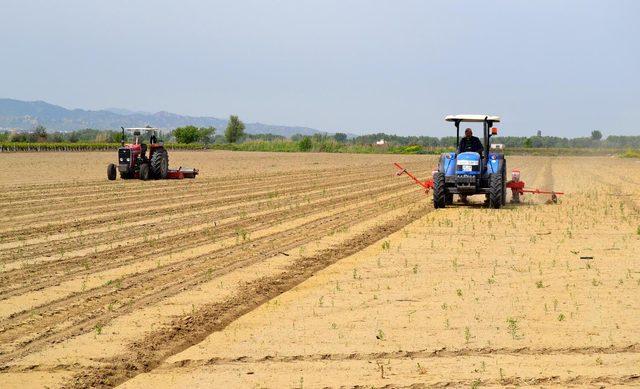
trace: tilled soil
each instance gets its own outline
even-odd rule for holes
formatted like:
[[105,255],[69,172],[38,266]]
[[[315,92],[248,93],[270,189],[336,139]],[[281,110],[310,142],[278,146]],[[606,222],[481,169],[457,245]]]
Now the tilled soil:
[[[509,168],[519,167],[528,186],[567,191],[558,204],[546,204],[546,197],[524,196],[524,203],[490,211],[477,198],[468,206],[455,205],[434,212],[429,196],[405,177],[395,177],[392,161],[402,162],[420,177],[428,177],[436,158],[429,156],[175,152],[170,160],[200,168],[203,174],[193,181],[107,181],[104,175],[111,153],[53,153],[0,155],[12,172],[0,180],[0,319],[0,381],[3,387],[114,387],[321,387],[568,386],[632,386],[640,384],[639,322],[640,270],[636,256],[640,249],[640,181],[625,173],[638,169],[637,161],[602,158],[509,157]],[[84,163],[84,173],[65,174],[65,169]],[[592,173],[586,178],[574,173],[586,169]],[[53,168],[43,179],[42,172],[46,165]]]
[[[38,181],[28,165],[18,167],[23,171],[3,184],[0,196],[4,204],[0,226],[0,299],[2,303],[0,333],[0,369],[9,385],[31,380],[34,385],[73,386],[113,386],[159,365],[164,359],[196,343],[270,299],[292,288],[319,270],[367,246],[424,215],[431,208],[421,201],[425,196],[403,180],[394,180],[390,156],[376,157],[305,155],[284,156],[294,164],[280,162],[281,154],[196,152],[196,163],[201,170],[217,169],[218,175],[204,173],[195,180],[167,181],[108,181],[101,177],[102,164],[89,165],[86,179],[60,177],[60,184]],[[80,162],[85,154],[33,154],[38,168],[49,158],[51,164]],[[239,158],[238,165],[252,168],[240,175],[225,159],[220,166],[210,166],[222,156]],[[429,172],[433,157],[403,157],[407,162],[425,160],[430,163],[419,167],[422,174]],[[107,153],[88,153],[88,160],[109,162]],[[12,163],[29,161],[22,155],[2,155]],[[139,319],[148,321],[150,328],[124,326]],[[188,309],[188,315],[176,314],[176,306]],[[155,308],[159,313],[151,320],[146,313]],[[194,295],[208,291],[209,298]]]
[[[524,196],[525,202],[496,211],[483,208],[477,202],[465,207],[457,205],[430,213],[368,247],[323,269],[302,283],[239,318],[197,344],[165,360],[159,367],[125,382],[124,387],[204,387],[208,385],[227,387],[460,387],[505,386],[588,387],[638,386],[640,382],[640,339],[636,333],[639,324],[640,268],[637,254],[640,249],[640,183],[626,173],[637,169],[638,161],[601,158],[510,158],[511,167],[520,167],[529,186],[567,191],[558,204],[547,204],[547,197]],[[585,178],[575,172],[587,170],[593,173]]]

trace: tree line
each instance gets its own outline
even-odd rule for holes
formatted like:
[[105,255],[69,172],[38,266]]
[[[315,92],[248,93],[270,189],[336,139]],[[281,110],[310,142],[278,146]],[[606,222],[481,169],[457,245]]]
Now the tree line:
[[[377,141],[384,140],[387,146],[394,147],[420,146],[426,148],[449,148],[455,145],[455,136],[438,137],[426,136],[401,136],[382,132],[352,137],[341,131],[334,134],[318,133],[311,135],[296,134],[288,138],[280,135],[268,134],[249,134],[245,132],[245,124],[235,115],[230,115],[226,129],[222,134],[218,134],[215,127],[198,127],[191,125],[176,128],[172,131],[160,133],[160,139],[181,144],[200,144],[205,146],[215,144],[251,142],[284,142],[288,141],[296,143],[301,151],[310,151],[314,145],[334,143],[349,145],[375,145]],[[640,136],[628,136],[610,135],[605,138],[600,130],[593,130],[590,136],[573,138],[550,136],[542,136],[540,132],[533,136],[497,136],[492,139],[492,143],[500,143],[509,148],[585,148],[640,149]],[[50,132],[44,127],[39,125],[29,132],[0,132],[0,142],[33,143],[119,143],[121,139],[121,132],[117,130],[108,130],[84,129],[67,132],[54,131]]]
[[[100,130],[87,128],[79,130],[66,132],[59,131],[49,132],[43,125],[38,125],[33,130],[26,132],[0,132],[0,142],[27,143],[119,143],[122,139],[122,132],[118,130]],[[183,144],[199,143],[206,145],[222,141],[229,143],[235,143],[246,138],[244,123],[235,115],[231,115],[223,135],[216,135],[217,128],[213,127],[198,127],[190,125],[179,127],[169,132],[160,131],[159,138],[169,142],[173,141]],[[275,137],[267,133],[266,137],[251,135],[247,138],[261,138],[266,139]]]

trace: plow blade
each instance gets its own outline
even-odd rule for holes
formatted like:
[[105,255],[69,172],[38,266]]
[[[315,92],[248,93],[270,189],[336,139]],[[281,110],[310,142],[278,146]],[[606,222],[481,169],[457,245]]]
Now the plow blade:
[[195,178],[199,171],[195,168],[185,168],[181,167],[177,169],[169,169],[167,176],[167,179],[178,179],[191,178]]

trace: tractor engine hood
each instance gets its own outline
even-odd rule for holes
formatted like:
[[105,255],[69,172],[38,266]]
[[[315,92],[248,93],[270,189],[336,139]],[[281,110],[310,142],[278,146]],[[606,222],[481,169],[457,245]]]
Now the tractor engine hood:
[[457,175],[476,175],[480,174],[481,170],[481,158],[479,153],[473,152],[465,152],[458,154],[456,161],[456,168],[455,170]]

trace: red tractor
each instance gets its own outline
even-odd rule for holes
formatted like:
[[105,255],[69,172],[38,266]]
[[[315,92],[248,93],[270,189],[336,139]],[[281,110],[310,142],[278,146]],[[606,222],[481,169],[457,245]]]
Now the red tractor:
[[[108,165],[107,174],[108,180],[115,180],[118,171],[121,179],[137,179],[146,180],[150,179],[185,178],[195,178],[199,170],[190,168],[173,170],[169,169],[169,158],[163,142],[157,139],[158,129],[147,126],[143,128],[122,128],[122,135],[121,146],[118,150],[118,165],[112,164]],[[134,139],[134,143],[130,144],[125,144],[125,130],[133,133]],[[141,136],[143,130],[149,135],[149,145],[141,142]],[[147,148],[149,152],[147,157]]]

